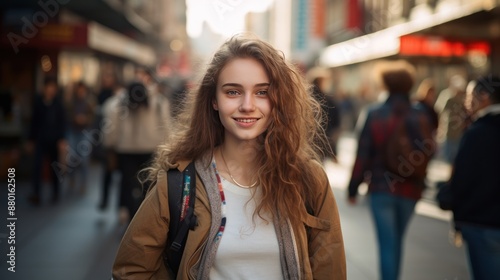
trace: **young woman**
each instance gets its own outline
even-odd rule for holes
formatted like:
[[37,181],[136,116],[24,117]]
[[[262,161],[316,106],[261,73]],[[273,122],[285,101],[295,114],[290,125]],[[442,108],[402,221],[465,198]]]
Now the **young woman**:
[[[322,132],[316,115],[320,110],[297,71],[270,45],[257,39],[234,37],[226,42],[214,56],[198,88],[194,93],[192,105],[185,121],[178,121],[186,124],[167,145],[160,147],[156,160],[150,170],[150,179],[155,182],[124,236],[113,267],[114,279],[334,279],[346,279],[346,265],[343,242],[337,206],[326,175],[318,161],[316,142]],[[197,171],[195,211],[199,224],[189,233],[177,277],[163,263],[162,254],[165,247],[170,218],[167,187],[166,170],[176,168],[182,171],[193,160]]]

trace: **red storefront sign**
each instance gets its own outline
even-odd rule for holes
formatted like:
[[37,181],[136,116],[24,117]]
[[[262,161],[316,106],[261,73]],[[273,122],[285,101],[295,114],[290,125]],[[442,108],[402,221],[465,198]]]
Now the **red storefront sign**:
[[413,56],[427,56],[450,57],[460,57],[473,52],[489,55],[491,50],[490,44],[486,41],[467,41],[451,40],[433,36],[406,35],[401,37],[400,38],[400,49],[399,53],[402,55]]

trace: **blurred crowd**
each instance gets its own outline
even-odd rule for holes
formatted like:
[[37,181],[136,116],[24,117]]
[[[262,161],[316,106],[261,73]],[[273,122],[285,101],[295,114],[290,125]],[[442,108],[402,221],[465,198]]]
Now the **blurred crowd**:
[[[45,76],[40,92],[34,94],[28,120],[24,121],[20,113],[21,101],[17,100],[7,91],[1,93],[2,103],[2,112],[3,144],[10,148],[4,152],[6,164],[15,166],[21,163],[29,163],[30,169],[22,166],[19,173],[22,179],[24,168],[32,186],[31,194],[28,199],[34,207],[50,202],[54,204],[58,203],[62,195],[67,193],[81,195],[85,195],[89,182],[89,167],[91,163],[99,164],[103,170],[101,179],[102,195],[97,207],[103,211],[109,208],[110,190],[115,172],[121,174],[119,198],[120,218],[123,224],[132,217],[142,200],[143,188],[136,178],[137,172],[148,164],[157,146],[166,140],[169,125],[180,110],[187,87],[186,81],[182,79],[159,79],[152,68],[141,67],[136,70],[135,80],[122,84],[114,72],[106,72],[102,74],[99,88],[97,90],[83,81],[77,81],[66,87],[61,87],[56,76]],[[7,128],[6,124],[23,131],[8,130],[14,135],[26,135],[20,144],[19,139],[8,142]],[[51,195],[45,194],[43,186],[45,182],[52,184]]]
[[[51,176],[54,187],[52,200],[56,202],[59,197],[59,183],[64,181],[71,192],[85,193],[90,162],[95,161],[101,163],[104,171],[102,200],[100,204],[100,209],[106,209],[113,172],[119,170],[118,163],[123,161],[123,154],[143,154],[142,160],[136,159],[139,164],[134,169],[144,165],[152,154],[155,146],[161,142],[168,132],[168,123],[174,120],[181,109],[188,87],[188,81],[181,79],[158,79],[152,68],[144,67],[137,70],[135,81],[125,84],[120,82],[117,76],[112,72],[103,73],[98,87],[89,85],[82,81],[77,81],[64,88],[59,86],[56,77],[46,76],[41,92],[34,95],[27,132],[27,142],[22,149],[11,149],[11,157],[13,162],[19,161],[20,154],[24,151],[33,158],[33,167],[29,172],[33,181],[33,195],[29,199],[35,206],[40,204],[40,186],[42,179]],[[438,92],[432,77],[424,78],[412,92],[411,99],[418,103],[429,115],[436,130],[436,140],[439,144],[437,157],[451,164],[456,156],[459,142],[465,129],[471,121],[470,115],[464,103],[467,83],[466,79],[458,74],[450,78],[448,87]],[[382,102],[388,93],[382,89],[376,96],[370,95],[363,89],[358,93],[347,93],[334,86],[331,72],[327,69],[313,68],[303,74],[312,86],[312,92],[321,105],[325,117],[323,123],[329,142],[327,147],[323,147],[325,157],[337,162],[337,142],[342,133],[354,131],[359,117],[368,106]],[[20,101],[15,99],[7,92],[2,92],[2,123],[22,122],[20,115]],[[155,131],[161,137],[145,131],[148,124],[152,128],[160,126],[165,129]],[[140,112],[147,109],[150,114],[149,119],[144,119]],[[119,133],[128,133],[138,139],[129,138]],[[143,143],[151,143],[149,147],[139,147]],[[154,121],[155,117],[161,118],[162,122]],[[122,154],[122,160],[118,160],[117,154]]]
[[[41,92],[34,95],[26,142],[22,148],[17,143],[9,156],[15,162],[23,150],[32,159],[31,176],[32,191],[28,201],[34,206],[40,206],[49,200],[42,192],[42,184],[48,177],[52,185],[51,203],[58,203],[62,193],[76,193],[83,196],[89,186],[89,165],[93,162],[102,168],[100,183],[101,195],[96,207],[102,211],[109,209],[110,190],[115,172],[120,179],[118,205],[111,207],[118,210],[120,223],[126,225],[137,210],[147,189],[137,177],[139,171],[148,166],[157,147],[168,139],[169,129],[182,109],[188,88],[188,81],[175,79],[159,80],[153,68],[142,67],[137,70],[135,80],[123,85],[112,72],[103,73],[97,91],[83,81],[74,82],[69,88],[60,88],[56,77],[45,77]],[[478,148],[465,146],[463,136],[485,113],[479,113],[499,100],[495,97],[488,101],[481,97],[484,92],[488,96],[498,96],[498,85],[490,82],[498,78],[467,79],[460,75],[451,76],[447,87],[439,90],[432,76],[417,81],[411,68],[387,70],[382,75],[382,86],[378,95],[370,97],[362,90],[354,95],[334,90],[332,74],[328,69],[313,68],[303,74],[312,87],[311,92],[319,102],[324,116],[323,127],[329,141],[322,147],[325,160],[337,161],[337,143],[342,133],[354,133],[359,139],[359,148],[349,187],[349,199],[354,203],[358,185],[363,181],[371,184],[372,208],[381,248],[390,248],[380,255],[382,279],[396,279],[399,272],[399,263],[404,232],[422,191],[426,187],[424,181],[406,187],[407,179],[394,190],[392,185],[387,188],[378,186],[377,180],[383,181],[386,167],[381,164],[384,156],[379,153],[384,149],[397,126],[390,121],[393,115],[401,117],[411,106],[427,119],[433,146],[430,157],[446,162],[454,167],[458,165],[464,174],[471,170],[477,173],[469,175],[478,179],[478,170],[462,164],[472,158],[468,150]],[[392,196],[411,198],[411,203],[400,203],[392,210],[408,214],[399,221],[398,245],[388,245],[384,229],[387,225],[377,205],[391,205],[387,197],[373,196],[383,189]],[[1,115],[3,122],[19,122],[19,104],[6,91],[0,94],[2,101]],[[473,219],[469,221],[466,214],[465,225],[481,223]],[[471,260],[483,260],[484,256],[477,253]],[[499,184],[495,177],[483,184]],[[481,206],[482,200],[477,198],[472,207]],[[453,174],[450,183],[459,184]],[[490,161],[493,167],[498,166],[497,161]],[[475,240],[469,234],[469,241]],[[456,160],[458,154],[461,161]]]
[[403,256],[404,238],[418,201],[422,198],[423,192],[428,187],[427,176],[428,165],[433,158],[438,157],[450,164],[453,170],[448,181],[440,182],[449,192],[449,206],[440,208],[452,211],[455,237],[455,244],[459,245],[463,240],[467,247],[471,279],[491,279],[491,275],[499,275],[500,255],[500,207],[497,200],[500,195],[500,145],[500,78],[492,74],[474,78],[468,83],[463,76],[451,76],[448,87],[437,94],[433,79],[427,78],[420,82],[414,95],[411,91],[416,83],[416,69],[408,62],[403,60],[388,62],[380,68],[379,76],[384,90],[384,97],[379,103],[370,105],[358,122],[358,148],[348,188],[348,202],[355,205],[359,186],[367,182],[369,206],[375,226],[379,252],[379,266],[380,278],[386,280],[399,280]]

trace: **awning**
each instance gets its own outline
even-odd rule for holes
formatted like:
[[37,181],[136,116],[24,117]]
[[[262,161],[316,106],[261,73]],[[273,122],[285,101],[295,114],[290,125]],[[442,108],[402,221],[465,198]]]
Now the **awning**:
[[0,44],[7,46],[12,49],[13,54],[18,53],[21,48],[52,48],[56,49],[69,48],[76,48],[80,49],[87,48],[130,60],[143,65],[154,65],[156,62],[156,57],[154,49],[150,46],[128,37],[95,22],[72,25],[56,23],[49,23],[39,29],[33,25],[32,30],[33,35],[30,39],[25,36],[26,32],[23,33],[24,26],[9,26],[0,30]]
[[478,0],[450,8],[431,15],[424,20],[416,20],[393,26],[383,30],[329,46],[321,53],[319,61],[321,66],[328,67],[337,67],[390,56],[399,54],[400,48],[400,38],[401,36],[415,33],[465,17],[483,11],[488,11],[496,7],[496,2],[491,0]]
[[143,65],[152,65],[156,63],[156,56],[153,48],[129,38],[121,34],[99,24],[94,22],[88,24],[88,47],[109,54],[129,59]]

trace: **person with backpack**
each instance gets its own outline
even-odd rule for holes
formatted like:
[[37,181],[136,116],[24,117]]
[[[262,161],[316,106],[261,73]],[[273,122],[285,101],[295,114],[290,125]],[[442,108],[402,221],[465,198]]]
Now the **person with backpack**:
[[477,280],[496,278],[500,273],[500,139],[500,77],[489,75],[473,81],[472,90],[467,92],[465,104],[474,121],[468,128],[462,138],[456,158],[454,162],[452,175],[450,180],[451,200],[451,206],[453,213],[455,228],[460,232],[467,247],[471,278]]
[[348,188],[348,200],[350,204],[355,205],[359,185],[364,182],[368,183],[369,202],[371,212],[376,229],[379,251],[380,275],[382,280],[395,280],[399,278],[403,249],[403,242],[405,231],[414,212],[415,205],[420,198],[425,187],[425,178],[427,165],[435,150],[435,144],[432,131],[431,121],[427,113],[410,103],[409,94],[414,84],[414,67],[405,61],[388,62],[381,70],[380,77],[383,85],[388,92],[388,96],[385,102],[373,106],[368,109],[359,138],[357,154]]
[[[324,170],[319,162],[318,149],[315,145],[321,137],[325,141],[319,122],[320,107],[311,94],[299,72],[270,44],[253,37],[235,36],[224,43],[214,56],[197,88],[190,93],[176,133],[159,149],[154,163],[147,171],[153,184],[140,208],[128,227],[117,253],[113,268],[113,279],[346,279],[346,262],[339,215],[335,199]],[[186,236],[175,236],[180,242],[170,242],[170,232],[174,223],[181,221],[181,229],[186,228],[185,219],[191,220]],[[183,198],[171,206],[172,188],[182,188]],[[171,184],[171,175],[183,173],[183,184]],[[173,258],[180,258],[178,267],[172,266],[171,251],[177,252]],[[193,188],[197,191],[195,196],[188,195]]]

